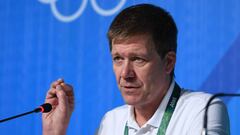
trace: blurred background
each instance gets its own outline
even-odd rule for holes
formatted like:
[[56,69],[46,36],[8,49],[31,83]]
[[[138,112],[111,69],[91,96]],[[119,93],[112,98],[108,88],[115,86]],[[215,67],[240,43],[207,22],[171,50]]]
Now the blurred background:
[[[175,20],[179,30],[177,61],[175,72],[177,81],[182,87],[199,91],[203,91],[212,93],[223,92],[227,92],[240,93],[240,56],[239,52],[240,48],[240,0],[186,0],[182,1],[176,0],[75,0],[0,0],[0,119],[27,111],[33,109],[44,102],[45,95],[49,87],[51,82],[59,78],[64,78],[66,82],[72,84],[74,88],[76,99],[76,106],[68,130],[68,135],[93,135],[99,124],[104,113],[117,106],[124,104],[115,81],[106,33],[110,24],[113,19],[123,8],[140,3],[151,3],[162,7],[170,12]],[[33,114],[14,120],[0,124],[0,135],[42,135],[41,118],[41,114]],[[240,123],[240,99],[234,98],[223,98],[228,108],[231,124],[231,131],[232,135],[240,135],[239,127]]]

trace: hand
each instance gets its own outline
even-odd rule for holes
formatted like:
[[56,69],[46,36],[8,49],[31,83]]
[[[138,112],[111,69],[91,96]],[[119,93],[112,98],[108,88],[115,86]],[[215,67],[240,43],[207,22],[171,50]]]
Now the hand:
[[52,110],[48,113],[44,113],[42,114],[43,130],[43,135],[65,135],[70,119],[72,113],[74,108],[74,98],[73,89],[71,85],[65,84],[63,79],[59,79],[51,84],[51,87],[47,93],[45,101],[45,103],[50,103],[52,106]]

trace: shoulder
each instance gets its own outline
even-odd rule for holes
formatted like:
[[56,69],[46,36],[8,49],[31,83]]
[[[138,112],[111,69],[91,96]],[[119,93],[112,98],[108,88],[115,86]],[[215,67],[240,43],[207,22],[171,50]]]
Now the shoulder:
[[117,118],[124,117],[127,115],[128,115],[129,106],[127,105],[123,105],[118,107],[117,107],[107,112],[104,117],[105,119],[108,118],[112,118],[119,117]]
[[[203,117],[200,115],[203,115],[206,109],[206,107],[207,103],[212,96],[213,95],[208,93],[202,92],[195,92],[188,90],[182,90],[182,92],[178,102],[177,105],[176,109],[180,112],[184,114],[186,114],[186,116],[190,118],[190,117],[195,118],[201,116],[199,117]],[[216,115],[220,115],[222,116],[227,114],[227,110],[225,105],[219,98],[215,98],[211,103],[208,110],[210,114]]]
[[107,112],[104,116],[102,120],[102,122],[107,123],[114,123],[119,122],[117,123],[124,121],[125,119],[126,121],[128,117],[128,113],[129,107],[128,105],[123,105],[118,107],[117,107]]
[[[187,117],[195,119],[194,122],[197,118],[198,120],[196,121],[202,121],[203,119],[204,114],[206,110],[206,107],[207,103],[209,100],[213,95],[208,93],[202,92],[195,92],[187,90],[183,90],[182,93],[182,94],[179,100],[179,109],[183,111],[186,115]],[[210,104],[208,108],[209,121],[211,121],[219,123],[227,123],[228,119],[228,114],[226,105],[224,103],[221,99],[217,98],[215,98]],[[226,124],[221,124],[224,125]]]
[[208,100],[212,95],[208,93],[202,92],[195,92],[191,90],[183,89],[182,88],[181,97],[180,96],[181,100],[188,101],[193,101],[191,100],[202,102],[207,102]]
[[[175,129],[177,130],[175,131],[180,131],[185,134],[188,134],[193,135],[197,133],[201,133],[203,126],[204,115],[206,108],[206,106],[208,101],[212,96],[213,95],[203,92],[194,92],[190,90],[182,90],[181,95],[179,99],[170,123],[170,128]],[[208,110],[208,125],[209,133],[214,134],[223,134],[228,133],[229,122],[228,115],[226,107],[222,101],[218,98],[215,98],[211,103]],[[167,131],[170,132],[174,132],[172,131]]]
[[124,129],[124,127],[128,118],[128,112],[130,107],[128,105],[124,105],[115,108],[107,112],[102,119],[101,123],[99,128],[98,135],[109,135],[114,133],[123,132],[120,130]]
[[[208,93],[202,92],[194,92],[190,90],[183,89],[181,93],[180,100],[179,98],[179,103],[183,105],[194,106],[192,107],[203,108],[201,109],[205,108],[206,105],[208,101],[212,96],[213,95]],[[223,102],[218,98],[217,98],[212,101],[212,105],[214,103],[218,103],[223,104]]]
[[[213,95],[208,93],[202,92],[195,92],[188,90],[182,90],[182,92],[178,102],[177,105],[176,109],[177,109],[175,117],[176,121],[182,121],[186,127],[190,128],[186,129],[186,133],[188,132],[189,134],[200,133],[202,129],[203,121],[204,114],[206,110],[206,105],[209,100]],[[228,131],[229,127],[229,120],[226,106],[225,105],[219,98],[215,98],[211,103],[208,110],[208,126],[209,132],[213,133],[226,134],[230,131]]]

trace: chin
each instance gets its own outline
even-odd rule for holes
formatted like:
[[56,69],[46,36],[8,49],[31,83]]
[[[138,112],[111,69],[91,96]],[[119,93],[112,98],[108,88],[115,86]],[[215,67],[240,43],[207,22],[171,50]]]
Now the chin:
[[124,100],[126,104],[134,106],[138,104],[139,104],[140,100],[139,99],[135,97],[127,96],[128,97],[124,97]]

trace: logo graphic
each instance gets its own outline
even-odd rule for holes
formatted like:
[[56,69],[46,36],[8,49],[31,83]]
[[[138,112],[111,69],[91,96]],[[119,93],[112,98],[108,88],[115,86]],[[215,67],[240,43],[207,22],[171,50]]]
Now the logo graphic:
[[[71,15],[67,16],[68,15],[62,15],[58,10],[56,4],[57,0],[37,0],[40,2],[44,4],[49,4],[52,12],[55,17],[59,20],[63,22],[69,22],[73,21],[79,17],[80,17],[83,12],[87,6],[88,0],[82,0],[82,2],[80,6],[76,12]],[[104,16],[108,16],[112,15],[118,11],[122,8],[126,1],[127,0],[121,0],[118,4],[117,6],[107,10],[102,8],[97,4],[96,0],[90,0],[92,6],[95,12],[96,12],[100,15]]]

